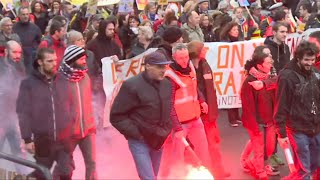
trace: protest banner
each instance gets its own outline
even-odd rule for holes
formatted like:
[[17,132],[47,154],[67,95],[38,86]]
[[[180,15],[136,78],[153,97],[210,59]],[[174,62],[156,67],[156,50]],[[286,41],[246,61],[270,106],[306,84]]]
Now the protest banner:
[[[240,91],[242,83],[245,78],[244,64],[250,59],[255,48],[256,47],[263,44],[265,39],[260,39],[230,43],[219,42],[205,43],[205,47],[208,48],[206,58],[213,71],[213,79],[216,90],[219,109],[237,108],[241,107]],[[117,93],[121,83],[128,78],[136,75],[143,70],[141,64],[145,55],[156,50],[154,49],[149,49],[148,51],[136,57],[114,63],[110,60],[104,59],[102,60],[103,68],[104,88],[108,101],[108,105],[106,102],[106,108],[110,110],[112,102]],[[319,31],[320,29],[311,29],[301,34],[295,33],[287,35],[286,42],[289,47],[292,57],[294,50],[301,41],[308,38],[309,34],[315,31]]]

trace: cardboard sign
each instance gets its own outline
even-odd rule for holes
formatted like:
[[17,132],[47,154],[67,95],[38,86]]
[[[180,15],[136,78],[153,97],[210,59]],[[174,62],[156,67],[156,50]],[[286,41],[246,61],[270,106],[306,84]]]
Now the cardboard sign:
[[248,0],[238,0],[238,3],[241,4],[239,5],[243,7],[246,6],[250,6],[250,2],[249,4]]
[[106,6],[116,4],[120,2],[120,0],[98,0],[98,2],[97,6]]
[[81,6],[83,3],[88,2],[88,0],[70,0],[70,3],[77,6]]
[[136,2],[138,10],[144,10],[145,6],[148,4],[148,0],[136,0]]
[[89,0],[88,6],[87,8],[86,17],[88,17],[96,14],[97,8],[97,6],[98,0]]
[[119,4],[118,12],[121,13],[130,13],[134,11],[133,8],[134,1],[132,0],[121,0]]
[[169,0],[158,0],[158,5],[167,5],[169,2]]

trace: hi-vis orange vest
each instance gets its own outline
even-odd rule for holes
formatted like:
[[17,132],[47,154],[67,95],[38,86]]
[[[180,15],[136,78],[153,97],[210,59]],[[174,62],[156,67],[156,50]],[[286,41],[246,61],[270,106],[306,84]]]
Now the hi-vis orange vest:
[[199,118],[201,113],[200,108],[200,104],[198,98],[197,84],[196,73],[194,68],[192,64],[190,62],[189,66],[191,69],[190,75],[184,75],[170,68],[166,71],[165,75],[173,80],[179,87],[176,91],[175,96],[175,104],[174,102],[176,112],[179,120],[181,122],[185,122],[193,119],[197,119]]

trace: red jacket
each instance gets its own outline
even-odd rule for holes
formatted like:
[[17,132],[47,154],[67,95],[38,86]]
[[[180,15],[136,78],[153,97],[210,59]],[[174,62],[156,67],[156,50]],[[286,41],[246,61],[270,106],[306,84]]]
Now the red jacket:
[[51,36],[45,36],[40,43],[38,48],[47,48],[51,47],[55,50],[57,57],[58,65],[60,65],[64,55],[64,50],[65,52],[66,47],[65,43],[61,40],[57,40],[55,39]]

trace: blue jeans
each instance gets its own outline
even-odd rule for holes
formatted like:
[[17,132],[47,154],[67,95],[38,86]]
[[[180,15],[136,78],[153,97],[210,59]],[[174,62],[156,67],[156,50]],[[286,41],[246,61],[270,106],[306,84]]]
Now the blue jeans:
[[138,172],[140,179],[145,180],[152,180],[157,179],[157,177],[159,170],[162,154],[162,149],[158,150],[155,150],[150,147],[144,142],[140,140],[130,139],[128,139],[128,144],[132,155],[135,162],[136,168]]
[[315,135],[317,136],[310,137],[302,133],[298,133],[290,131],[287,132],[290,143],[294,152],[295,160],[295,164],[297,171],[289,176],[294,176],[295,179],[310,179],[310,177],[314,171],[315,171],[319,164],[320,141],[320,134]]

